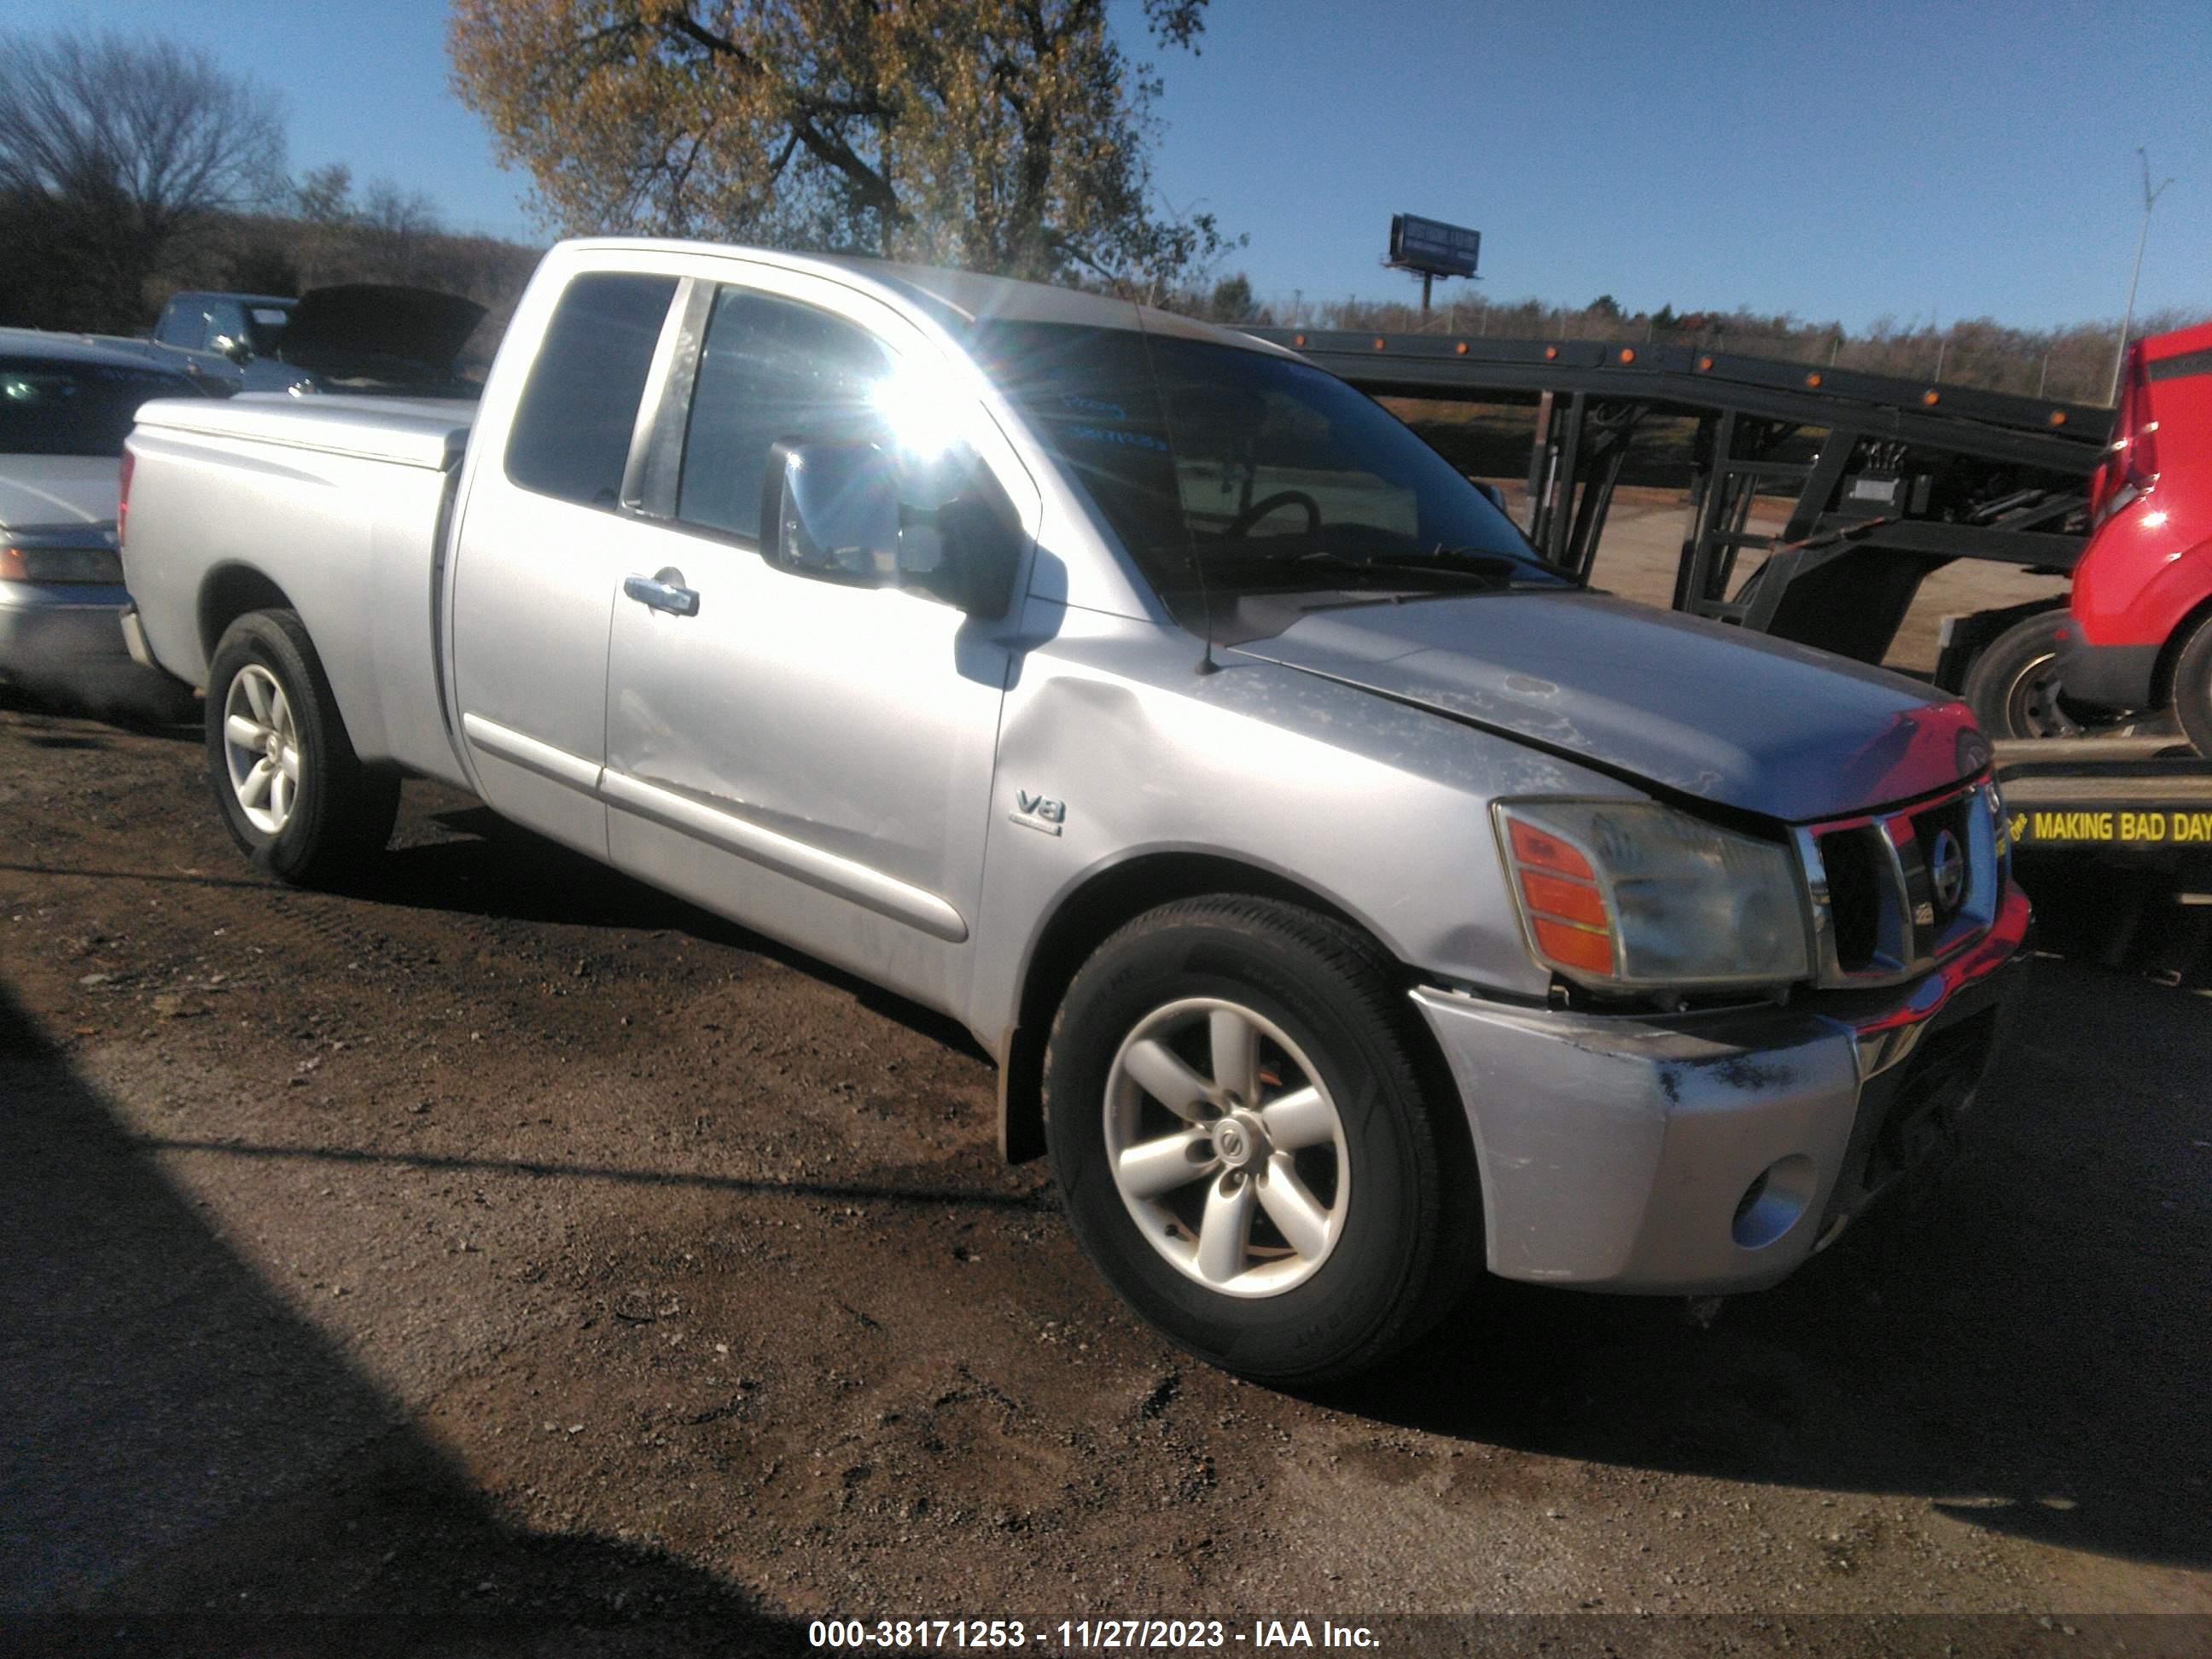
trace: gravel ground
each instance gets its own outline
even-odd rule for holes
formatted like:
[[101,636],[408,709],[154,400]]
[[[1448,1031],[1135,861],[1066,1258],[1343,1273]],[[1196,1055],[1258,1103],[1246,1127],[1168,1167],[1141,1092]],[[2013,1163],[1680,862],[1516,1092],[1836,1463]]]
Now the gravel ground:
[[[1122,1312],[1077,1255],[1042,1167],[997,1164],[989,1063],[947,1024],[507,827],[455,794],[410,784],[395,851],[357,892],[300,894],[264,883],[233,851],[206,797],[197,743],[21,708],[0,712],[0,1619],[29,1645],[185,1652],[804,1650],[814,1616],[1190,1617],[1602,1613],[1548,1624],[1394,1626],[1397,1652],[1466,1644],[1553,1651],[1790,1644],[1798,1650],[2211,1650],[2212,997],[2048,959],[1989,1090],[1970,1158],[1929,1204],[1874,1218],[1784,1286],[1694,1321],[1681,1304],[1496,1287],[1387,1375],[1317,1397],[1253,1388],[1182,1359]],[[1871,1613],[2029,1617],[1900,1626],[1821,1618]],[[2095,1614],[2198,1614],[2115,1626]]]

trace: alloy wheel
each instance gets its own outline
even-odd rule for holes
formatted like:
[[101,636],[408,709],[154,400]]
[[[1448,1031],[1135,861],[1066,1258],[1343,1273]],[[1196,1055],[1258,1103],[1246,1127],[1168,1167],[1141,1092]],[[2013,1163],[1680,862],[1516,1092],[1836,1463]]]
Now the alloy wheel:
[[233,678],[225,699],[223,726],[224,750],[230,785],[248,822],[258,830],[273,836],[281,833],[299,805],[302,758],[292,710],[281,684],[265,667],[250,662]]
[[1152,1249],[1180,1272],[1216,1292],[1245,1298],[1280,1295],[1310,1279],[1340,1239],[1351,1196],[1351,1171],[1341,1116],[1316,1066],[1280,1029],[1249,1007],[1217,998],[1192,998],[1167,1004],[1145,1017],[1123,1041],[1109,1070],[1105,1093],[1105,1146],[1113,1179],[1127,1211]]

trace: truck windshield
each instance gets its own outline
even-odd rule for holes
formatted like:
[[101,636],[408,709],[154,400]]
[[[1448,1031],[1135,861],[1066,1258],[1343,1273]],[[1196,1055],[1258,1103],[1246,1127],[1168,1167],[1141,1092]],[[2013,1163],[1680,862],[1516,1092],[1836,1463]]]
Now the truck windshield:
[[197,388],[181,377],[148,373],[121,366],[54,359],[0,357],[0,454],[119,456],[140,404],[156,398],[197,395]]
[[1334,377],[1285,356],[1199,341],[1110,328],[1002,321],[979,325],[975,351],[1164,596],[1279,592],[1294,588],[1404,588],[1571,585],[1540,561],[1511,522],[1447,461],[1380,406]]

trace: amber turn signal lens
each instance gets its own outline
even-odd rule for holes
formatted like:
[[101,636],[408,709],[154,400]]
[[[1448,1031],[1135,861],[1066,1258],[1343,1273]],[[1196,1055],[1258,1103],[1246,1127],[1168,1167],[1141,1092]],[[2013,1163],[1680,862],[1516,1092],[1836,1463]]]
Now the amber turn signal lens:
[[1613,969],[1612,943],[1609,933],[1593,932],[1565,923],[1539,917],[1532,919],[1532,928],[1539,949],[1553,962],[1600,975],[1610,975]]
[[1595,872],[1587,860],[1569,843],[1517,819],[1510,820],[1510,843],[1514,860],[1520,865],[1557,872],[1581,881],[1595,882]]
[[1602,929],[1610,926],[1603,899],[1594,884],[1554,877],[1524,869],[1520,877],[1522,893],[1530,909],[1554,917]]

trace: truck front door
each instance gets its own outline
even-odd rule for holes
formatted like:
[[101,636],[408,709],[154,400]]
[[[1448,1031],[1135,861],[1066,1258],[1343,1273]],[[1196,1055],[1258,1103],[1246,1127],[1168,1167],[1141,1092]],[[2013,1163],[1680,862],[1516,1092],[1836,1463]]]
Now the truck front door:
[[[696,354],[670,379],[689,410],[672,410],[668,441],[681,449],[662,484],[670,526],[629,571],[613,605],[605,781],[612,856],[632,872],[939,1007],[956,1006],[977,910],[999,713],[1013,647],[1013,623],[980,620],[916,590],[846,585],[772,567],[759,552],[760,507],[771,446],[780,440],[872,437],[884,427],[884,390],[892,375],[934,360],[937,349],[886,306],[821,278],[763,271],[760,287],[702,284],[690,308]],[[1036,489],[1008,451],[986,459],[1026,525],[1036,522]]]

